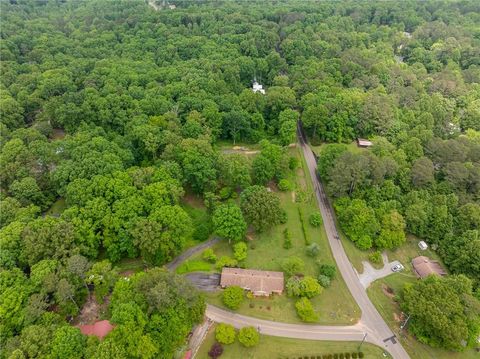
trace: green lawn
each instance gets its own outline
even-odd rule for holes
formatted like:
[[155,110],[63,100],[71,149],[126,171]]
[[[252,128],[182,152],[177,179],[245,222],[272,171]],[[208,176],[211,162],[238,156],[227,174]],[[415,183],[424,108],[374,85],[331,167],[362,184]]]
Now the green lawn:
[[444,350],[432,348],[419,342],[405,330],[400,330],[400,325],[402,321],[401,311],[397,302],[395,301],[394,294],[399,292],[405,283],[417,281],[415,277],[406,273],[397,273],[374,282],[368,289],[367,292],[370,298],[378,310],[389,326],[400,339],[402,344],[412,358],[419,359],[470,359],[479,358],[479,354],[471,350],[461,353],[451,352]]
[[[285,359],[290,358],[290,359],[308,356],[309,359],[314,355],[332,354],[336,353],[357,352],[359,343],[353,342],[343,342],[321,341],[305,340],[275,337],[261,335],[259,344],[255,347],[251,348],[244,348],[237,340],[232,345],[224,345],[224,351],[221,357],[223,359]],[[208,352],[215,341],[214,330],[213,325],[196,355],[196,359],[209,359]],[[368,343],[363,343],[360,350],[365,354],[365,358],[370,359],[374,359],[383,358],[381,349]]]
[[[318,261],[323,264],[335,264],[323,227],[315,228],[308,223],[309,215],[319,211],[313,194],[306,203],[295,203],[293,192],[279,192],[278,195],[281,201],[282,207],[286,210],[288,219],[286,224],[276,226],[265,232],[258,234],[250,234],[248,257],[245,262],[246,268],[280,271],[282,260],[292,256],[297,256],[304,260],[305,264],[304,274],[316,277],[318,273]],[[332,285],[320,295],[311,300],[320,316],[318,323],[325,324],[352,324],[359,320],[361,313],[339,273],[338,272],[336,279],[332,281]],[[270,298],[261,298],[247,299],[237,312],[247,315],[254,316],[259,318],[284,322],[300,323],[294,307],[295,299],[283,295]],[[306,255],[306,245],[298,213],[300,207],[306,222],[306,233],[309,240],[319,244],[321,251],[317,258],[312,258]],[[307,189],[312,187],[309,177],[305,176],[302,165],[291,180],[296,182],[298,188]],[[225,255],[232,256],[231,246],[226,241],[218,244],[213,248],[218,257]],[[287,250],[283,248],[284,237],[283,232],[285,228],[289,229],[292,235],[292,248]],[[209,302],[223,307],[221,300],[221,292],[207,295]],[[302,158],[298,149],[291,148],[291,154]],[[201,260],[201,253],[189,259],[193,261]]]

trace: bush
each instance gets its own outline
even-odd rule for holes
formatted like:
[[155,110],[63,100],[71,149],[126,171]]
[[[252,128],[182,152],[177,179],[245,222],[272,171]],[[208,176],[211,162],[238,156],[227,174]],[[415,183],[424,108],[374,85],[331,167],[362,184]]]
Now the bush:
[[294,170],[298,167],[299,163],[299,160],[295,157],[290,157],[289,160],[288,166],[290,170]]
[[238,261],[237,260],[227,256],[222,256],[217,260],[216,267],[218,269],[220,269],[224,267],[235,267],[238,263]]
[[291,234],[291,233],[288,228],[285,228],[284,233],[283,231],[284,236],[284,240],[283,247],[285,249],[289,249],[292,247]]
[[358,355],[358,356],[360,359],[364,358],[364,353],[363,352],[359,352]]
[[213,249],[209,248],[202,253],[202,258],[206,261],[210,262],[211,263],[215,263],[217,259],[217,257],[214,252]]
[[331,284],[331,281],[329,277],[325,275],[321,274],[320,274],[317,279],[318,283],[324,288],[328,288]]
[[225,289],[222,296],[222,300],[225,306],[226,306],[231,309],[238,309],[244,300],[244,290],[240,287],[236,286],[232,286]]
[[251,327],[244,327],[239,331],[238,338],[239,342],[246,347],[252,347],[258,344],[259,340],[259,334],[255,327],[249,326]]
[[336,274],[336,267],[333,265],[326,264],[322,264],[321,266],[320,264],[320,274],[324,275],[330,278],[331,281],[335,276]]
[[219,357],[223,354],[223,348],[221,344],[217,342],[213,344],[208,354],[210,358],[215,359]]
[[242,261],[246,259],[247,257],[247,246],[245,242],[241,242],[237,243],[233,246],[234,256],[237,261]]
[[300,296],[305,296],[303,297],[311,298],[319,294],[323,291],[323,289],[317,281],[317,280],[310,276],[305,276],[300,282]]
[[300,258],[295,256],[291,256],[283,260],[281,264],[282,269],[285,273],[287,277],[303,272],[304,268],[304,261]]
[[301,298],[295,303],[295,307],[297,312],[297,314],[301,319],[302,320],[306,322],[315,322],[318,318],[317,314],[315,312],[312,304],[309,299],[305,298]]
[[339,354],[339,359],[344,359],[344,354],[342,353]]
[[310,240],[308,238],[305,223],[303,216],[303,212],[300,207],[298,209],[299,217],[301,225],[302,231],[304,238],[306,244],[308,245],[310,244]]
[[382,255],[381,255],[380,251],[376,251],[372,253],[368,256],[369,261],[376,264],[381,264],[383,261]]
[[279,216],[279,223],[282,224],[286,224],[288,220],[288,216],[286,211],[283,209],[282,208]]
[[323,222],[321,214],[318,212],[317,212],[310,215],[309,220],[310,224],[314,227],[319,227]]
[[219,323],[221,324],[218,324],[215,330],[215,337],[217,341],[223,344],[231,344],[235,341],[236,331],[235,333],[235,328],[231,325],[223,323]]
[[219,192],[219,197],[223,200],[229,199],[231,196],[233,192],[233,190],[229,187],[223,187]]
[[283,179],[279,181],[278,186],[279,190],[283,192],[292,190],[293,187],[289,180],[285,179]]
[[316,257],[319,253],[320,251],[320,247],[317,243],[313,243],[309,245],[308,244],[306,251],[308,256],[312,257]]
[[357,357],[358,357],[356,352],[354,352],[351,354],[352,358],[353,359],[357,359]]
[[345,354],[345,359],[350,359],[351,358],[351,354],[348,352],[346,353]]

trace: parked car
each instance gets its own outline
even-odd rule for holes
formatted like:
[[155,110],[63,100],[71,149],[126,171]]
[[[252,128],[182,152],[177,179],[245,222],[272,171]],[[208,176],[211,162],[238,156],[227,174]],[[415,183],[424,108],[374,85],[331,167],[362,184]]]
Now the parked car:
[[404,268],[405,267],[401,264],[397,264],[393,266],[392,266],[391,270],[394,272],[399,272],[403,270]]

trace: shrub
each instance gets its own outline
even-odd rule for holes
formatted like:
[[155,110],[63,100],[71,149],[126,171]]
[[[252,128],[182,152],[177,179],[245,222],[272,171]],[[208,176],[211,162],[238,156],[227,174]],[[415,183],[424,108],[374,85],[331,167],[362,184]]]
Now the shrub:
[[324,288],[328,288],[331,284],[331,281],[329,277],[322,274],[320,274],[317,279],[318,283]]
[[226,306],[231,309],[238,309],[243,301],[244,301],[244,290],[240,287],[236,286],[232,286],[225,289],[222,296],[222,300],[225,306]]
[[344,354],[342,353],[339,354],[339,359],[344,359]]
[[351,358],[351,354],[348,352],[346,353],[345,354],[345,359],[350,359]]
[[223,344],[231,344],[235,341],[236,331],[235,333],[235,328],[231,325],[223,323],[219,323],[221,324],[218,324],[215,330],[215,337],[217,341]]
[[331,281],[335,276],[336,274],[336,269],[335,265],[326,264],[322,264],[321,266],[320,264],[320,274],[324,275],[330,278]]
[[334,359],[338,359],[338,355],[336,352],[333,356]]
[[283,248],[285,249],[289,249],[292,247],[291,234],[291,233],[288,228],[285,228],[284,232],[283,230],[284,237],[284,241]]
[[245,242],[238,242],[240,243],[236,243],[233,247],[234,252],[234,256],[236,260],[241,261],[245,260],[247,257],[247,246]]
[[318,318],[317,314],[315,312],[312,304],[309,299],[305,298],[301,298],[295,303],[295,307],[297,312],[297,314],[301,319],[302,320],[306,322],[315,322]]
[[279,223],[282,224],[286,224],[288,220],[288,216],[286,211],[283,209],[282,208],[279,216]]
[[284,191],[283,192],[292,190],[293,187],[290,181],[286,179],[281,179],[278,184],[278,187],[280,191]]
[[303,272],[304,268],[304,261],[300,258],[295,256],[291,256],[283,260],[281,264],[282,269],[285,273],[287,277]]
[[233,190],[229,187],[223,187],[219,192],[219,197],[223,200],[229,199],[231,196],[233,192]]
[[213,359],[219,358],[222,354],[223,352],[223,348],[221,344],[217,342],[215,342],[208,353],[209,357]]
[[323,291],[323,289],[317,281],[317,280],[310,276],[305,276],[300,282],[300,296],[305,296],[303,297],[311,298],[319,294]]
[[303,212],[300,207],[298,209],[299,217],[301,225],[302,231],[304,238],[306,244],[308,245],[310,244],[310,240],[308,238],[305,223],[303,216]]
[[299,278],[295,276],[293,276],[286,280],[285,286],[287,295],[287,296],[294,297],[296,297],[300,296],[300,282],[301,282]]
[[227,256],[222,256],[217,260],[216,267],[218,269],[220,269],[224,267],[235,267],[238,263],[238,261],[237,260]]
[[364,358],[364,353],[362,352],[358,352],[358,356],[360,359]]
[[295,156],[294,158],[293,156],[289,158],[289,162],[288,165],[290,170],[294,170],[298,167],[299,163],[299,161]]
[[373,263],[380,264],[383,262],[383,259],[381,254],[380,251],[376,251],[372,253],[368,256],[369,261]]
[[319,227],[323,222],[321,214],[318,212],[317,212],[310,215],[309,220],[310,224],[314,227]]
[[313,243],[309,245],[308,244],[306,251],[308,256],[312,257],[316,257],[319,253],[320,251],[320,247],[317,243]]
[[213,249],[209,248],[207,248],[202,254],[202,258],[206,261],[210,262],[211,263],[215,263],[217,259],[217,257],[214,252]]
[[259,334],[255,327],[249,326],[251,327],[244,327],[239,331],[238,338],[239,342],[246,347],[252,347],[258,344],[259,340]]
[[353,352],[351,355],[352,359],[357,359],[357,357],[358,357],[356,352]]

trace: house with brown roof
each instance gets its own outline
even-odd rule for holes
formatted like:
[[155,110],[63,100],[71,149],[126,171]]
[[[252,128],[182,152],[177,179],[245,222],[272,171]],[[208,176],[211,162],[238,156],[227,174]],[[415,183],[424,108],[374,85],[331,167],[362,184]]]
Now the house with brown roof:
[[412,259],[412,265],[416,274],[420,278],[424,278],[432,274],[436,275],[443,276],[447,274],[438,261],[432,260],[425,256],[420,256]]
[[99,339],[103,339],[110,331],[114,329],[114,326],[107,320],[103,320],[95,323],[91,325],[79,325],[78,327],[82,333],[82,334],[87,335],[94,335],[98,337]]
[[266,271],[246,269],[236,268],[223,268],[222,270],[220,284],[222,288],[233,286],[238,286],[249,291],[254,295],[259,296],[268,296],[272,294],[282,294],[284,289],[284,276],[283,272]]

